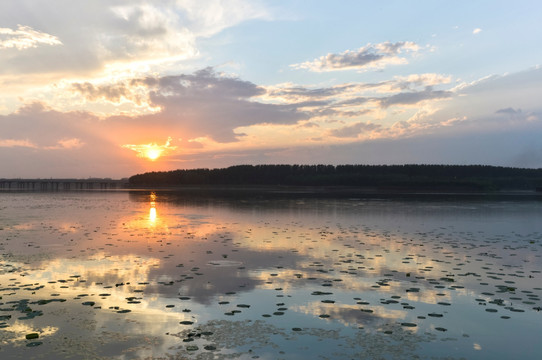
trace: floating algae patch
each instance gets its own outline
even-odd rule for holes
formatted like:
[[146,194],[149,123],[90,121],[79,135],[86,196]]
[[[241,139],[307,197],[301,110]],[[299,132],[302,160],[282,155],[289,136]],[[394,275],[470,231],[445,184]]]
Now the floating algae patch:
[[[116,331],[96,331],[95,325],[74,317],[70,323],[58,328],[41,328],[38,333],[22,334],[32,328],[14,324],[17,331],[1,332],[0,341],[3,345],[0,349],[0,359],[32,359],[36,358],[49,359],[109,359],[124,356],[128,358],[144,358],[152,354],[152,348],[161,341],[157,338],[147,335],[127,333]],[[24,346],[29,347],[40,347],[39,356],[35,352],[31,353],[20,349]],[[74,327],[70,325],[78,325]]]
[[[203,348],[206,346],[213,346],[215,350],[215,359],[235,358],[244,354],[256,353],[255,350],[264,348],[279,349],[279,344],[273,341],[273,337],[280,336],[287,337],[286,332],[281,330],[274,326],[259,320],[254,321],[250,320],[240,321],[212,320],[205,324],[185,330],[171,335],[183,339],[193,338],[198,335],[198,342],[201,346],[198,348]],[[177,351],[177,355],[188,355],[188,353],[193,353],[198,345],[192,344],[188,346],[179,346],[169,349]],[[205,355],[201,354],[196,359],[205,358]]]
[[[175,353],[176,358],[209,359],[254,358],[321,358],[325,359],[340,358],[372,359],[383,358],[404,359],[425,358],[419,354],[423,344],[436,340],[436,334],[420,334],[401,328],[407,324],[387,324],[379,331],[367,331],[363,330],[349,331],[343,331],[339,329],[294,327],[289,329],[284,329],[260,320],[229,321],[223,320],[212,320],[207,323],[171,335],[181,339],[185,342],[190,341],[189,345],[181,344],[169,349]],[[213,353],[213,358],[207,354],[211,349]]]
[[217,267],[224,267],[241,266],[242,264],[243,263],[239,261],[223,260],[212,260],[207,263],[207,265],[209,265]]

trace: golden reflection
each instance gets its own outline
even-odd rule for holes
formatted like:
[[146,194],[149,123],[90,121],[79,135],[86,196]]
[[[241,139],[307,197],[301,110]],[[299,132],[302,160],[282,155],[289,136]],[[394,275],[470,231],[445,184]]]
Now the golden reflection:
[[157,215],[156,208],[153,206],[152,206],[149,211],[149,219],[152,225],[153,224],[155,223],[157,219]]
[[[204,240],[210,238],[217,238],[222,237],[223,227],[216,225],[226,222],[221,217],[215,222],[209,222],[206,216],[181,216],[174,207],[172,208],[168,202],[159,203],[161,196],[152,191],[148,196],[148,200],[144,202],[139,214],[135,216],[127,216],[120,218],[118,222],[121,226],[118,230],[133,236],[132,241],[138,239],[134,235],[143,235],[140,231],[149,232],[144,234],[146,237],[159,234],[167,236],[169,240],[175,237],[181,237],[185,240],[196,241]],[[233,233],[228,235],[234,236]]]
[[2,332],[0,332],[0,342],[4,343],[4,344],[12,342],[19,342],[24,339],[26,334],[37,332],[40,338],[42,338],[54,335],[58,331],[57,327],[48,326],[41,328],[34,324],[29,324],[23,323],[17,320],[11,326],[4,328]]
[[149,218],[151,225],[154,225],[155,224],[157,219],[156,202],[156,196],[155,192],[151,192],[150,197],[150,203]]

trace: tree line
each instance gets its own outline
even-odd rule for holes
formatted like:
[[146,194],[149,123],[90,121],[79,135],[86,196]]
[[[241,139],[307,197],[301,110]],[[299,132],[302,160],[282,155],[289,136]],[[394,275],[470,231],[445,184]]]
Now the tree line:
[[270,186],[346,186],[392,188],[417,188],[486,191],[507,189],[530,190],[542,187],[542,169],[515,168],[477,165],[320,165],[239,165],[226,168],[212,169],[207,168],[152,172],[135,175],[128,179],[131,187],[170,187],[187,185]]

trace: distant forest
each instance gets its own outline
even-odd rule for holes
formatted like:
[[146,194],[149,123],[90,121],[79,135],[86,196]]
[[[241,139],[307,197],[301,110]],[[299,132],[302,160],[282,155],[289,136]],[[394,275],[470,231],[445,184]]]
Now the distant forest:
[[130,187],[171,187],[191,185],[238,186],[335,186],[364,187],[386,190],[405,190],[416,189],[460,191],[537,190],[542,190],[542,169],[533,169],[472,165],[339,165],[240,165],[226,168],[178,170],[163,172],[152,172],[135,175],[129,178]]

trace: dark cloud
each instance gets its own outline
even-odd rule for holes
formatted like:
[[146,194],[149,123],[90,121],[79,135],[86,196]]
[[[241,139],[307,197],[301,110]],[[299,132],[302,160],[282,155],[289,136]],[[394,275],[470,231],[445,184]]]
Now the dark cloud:
[[142,103],[140,97],[136,95],[124,84],[106,85],[97,86],[85,81],[84,83],[73,83],[72,88],[73,90],[82,94],[88,101],[96,101],[100,99],[104,99],[113,102],[120,102],[123,98],[131,100],[138,104]]
[[510,107],[509,108],[501,109],[497,110],[496,113],[499,114],[504,114],[513,115],[520,114],[522,113],[521,109],[517,109],[517,110]]
[[[112,129],[120,129],[127,126],[131,127],[133,135],[149,132],[163,138],[170,137],[187,139],[208,137],[218,142],[231,142],[244,135],[233,131],[239,127],[260,124],[294,124],[301,120],[308,119],[310,115],[300,109],[307,107],[321,107],[327,103],[320,101],[305,101],[289,104],[273,104],[261,102],[256,98],[267,93],[265,89],[251,82],[234,77],[224,76],[215,72],[213,68],[209,67],[192,73],[171,76],[138,78],[114,84],[104,85],[95,85],[88,83],[72,83],[72,88],[83,95],[88,100],[95,101],[101,99],[118,102],[125,98],[139,104],[144,102],[156,109],[161,109],[156,113],[137,117],[113,116],[106,119]],[[139,141],[134,138],[128,142]]]
[[352,106],[361,105],[372,99],[365,97],[357,97],[346,100],[339,101],[335,104],[340,106],[344,105],[348,105]]
[[272,97],[280,97],[294,100],[301,98],[310,98],[322,100],[344,95],[350,93],[356,93],[362,91],[366,91],[380,87],[387,86],[392,86],[396,83],[393,81],[384,81],[377,83],[350,83],[324,88],[310,88],[299,86],[270,89],[267,94]]
[[150,86],[155,86],[156,90],[151,92],[151,98],[155,98],[158,103],[163,98],[170,96],[175,96],[202,97],[232,99],[248,98],[264,94],[265,90],[251,82],[241,80],[238,78],[220,76],[211,67],[207,67],[192,74],[186,74],[156,78],[147,78],[140,81]]
[[344,91],[345,87],[336,87],[322,88],[310,89],[305,87],[298,86],[294,87],[287,87],[271,90],[267,92],[271,96],[277,97],[296,98],[300,97],[305,98],[324,98],[339,94]]
[[405,92],[396,94],[388,97],[376,99],[380,104],[381,108],[387,108],[394,105],[413,105],[425,100],[438,99],[443,99],[452,97],[453,93],[451,91],[435,90],[429,88],[425,90],[417,92]]
[[219,142],[230,142],[236,140],[235,128],[257,124],[292,124],[304,119],[308,119],[308,115],[297,110],[302,106],[313,106],[319,103],[306,103],[283,105],[261,103],[252,98],[266,93],[264,89],[250,82],[235,78],[218,76],[210,67],[190,75],[183,75],[158,78],[149,78],[142,80],[150,86],[156,87],[149,95],[151,105],[163,108],[160,113],[143,117],[140,120],[150,123],[155,123],[171,126],[180,130],[192,137],[208,136]]

